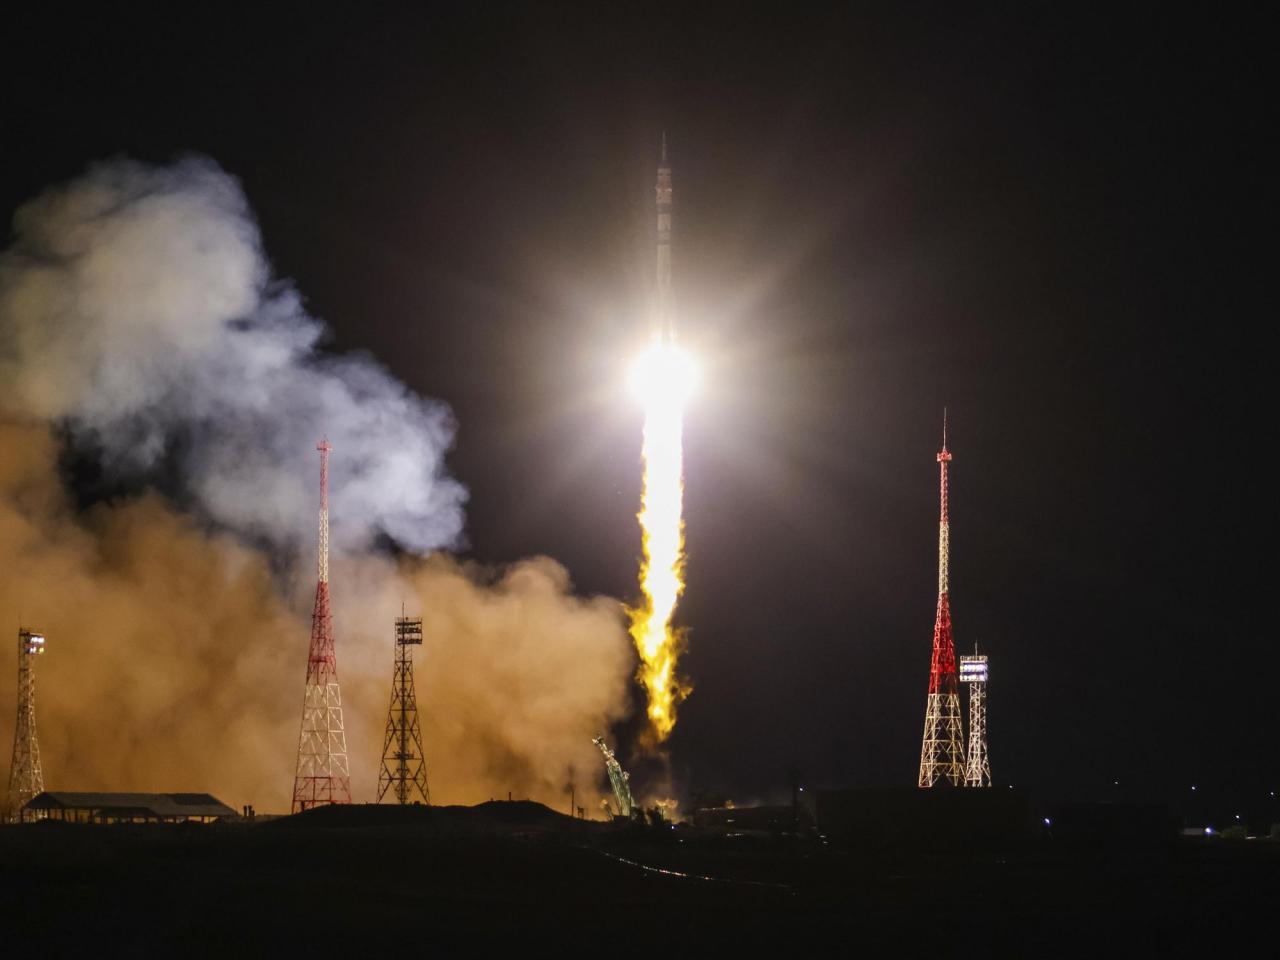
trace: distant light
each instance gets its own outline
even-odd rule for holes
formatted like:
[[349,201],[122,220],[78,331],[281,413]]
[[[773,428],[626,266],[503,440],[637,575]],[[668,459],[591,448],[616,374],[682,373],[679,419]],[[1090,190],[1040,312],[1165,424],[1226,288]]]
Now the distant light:
[[1043,823],[1047,826],[1051,825],[1051,821],[1050,818],[1046,817],[1044,818],[1043,819]]
[[1197,789],[1196,785],[1192,785],[1190,789],[1194,792],[1194,791],[1198,790]]
[[1238,822],[1241,818],[1241,815],[1237,814],[1236,813],[1235,818]]
[[804,788],[805,787],[801,786],[797,789],[799,789],[799,792],[804,792]]
[[1212,835],[1213,831],[1212,827],[1206,826],[1204,829],[1204,833],[1207,835]]
[[1115,779],[1114,783],[1115,787],[1119,785],[1119,781]]

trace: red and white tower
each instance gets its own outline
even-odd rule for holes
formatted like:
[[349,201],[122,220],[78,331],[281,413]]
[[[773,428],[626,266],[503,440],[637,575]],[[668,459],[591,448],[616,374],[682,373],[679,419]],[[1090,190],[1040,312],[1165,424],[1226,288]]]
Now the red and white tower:
[[295,813],[322,804],[351,802],[348,763],[340,693],[337,674],[328,580],[329,519],[328,514],[328,459],[332,446],[326,439],[316,445],[321,455],[321,495],[319,517],[318,578],[309,651],[300,738],[291,811]]
[[946,442],[946,417],[944,411],[943,442],[937,460],[940,466],[941,507],[939,533],[939,589],[933,639],[929,687],[918,781],[920,788],[932,787],[943,781],[955,786],[963,784],[966,757],[958,687],[956,659],[949,602],[949,550],[948,465],[952,457]]

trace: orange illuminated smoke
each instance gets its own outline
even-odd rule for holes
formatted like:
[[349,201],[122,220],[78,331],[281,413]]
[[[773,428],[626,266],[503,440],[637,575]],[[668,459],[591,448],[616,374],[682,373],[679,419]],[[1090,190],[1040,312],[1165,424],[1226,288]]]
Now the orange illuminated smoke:
[[639,574],[643,601],[630,611],[630,631],[641,660],[639,678],[646,689],[651,730],[658,743],[666,739],[675,725],[675,705],[690,692],[690,687],[675,674],[681,646],[679,633],[672,628],[672,618],[684,585],[682,427],[684,406],[695,382],[695,372],[690,357],[671,343],[659,343],[645,353],[635,367],[632,386],[644,409],[642,500],[638,518],[642,532],[643,557]]

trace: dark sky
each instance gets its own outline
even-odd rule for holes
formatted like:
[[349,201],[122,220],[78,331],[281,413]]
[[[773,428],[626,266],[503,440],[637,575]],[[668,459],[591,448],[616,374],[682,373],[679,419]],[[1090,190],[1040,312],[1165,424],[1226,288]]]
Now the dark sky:
[[25,20],[12,25],[0,133],[0,210],[117,152],[161,162],[188,150],[208,153],[243,181],[274,263],[334,330],[333,348],[370,350],[415,389],[453,405],[460,427],[450,469],[470,488],[467,554],[493,564],[543,552],[566,564],[580,590],[635,597],[640,418],[621,381],[644,325],[652,272],[654,170],[660,131],[668,131],[675,182],[675,278],[683,339],[701,356],[705,383],[686,421],[688,591],[679,615],[692,640],[683,666],[695,685],[671,744],[679,779],[748,796],[779,791],[793,763],[816,785],[915,782],[936,593],[937,451],[943,405],[951,413],[953,606],[957,646],[991,655],[990,736],[994,777],[1049,795],[1101,795],[1117,777],[1139,794],[1176,796],[1194,781],[1243,797],[1278,788],[1270,554],[1276,500],[1263,489],[1275,426],[1263,394],[1273,353],[1257,328],[1273,321],[1261,243],[1263,68],[1249,22],[1175,20],[1168,5],[1134,5],[1122,20],[1060,4],[1022,4],[986,14],[886,5],[891,13],[789,4],[770,16],[740,6],[604,9],[486,5],[484,13],[327,14],[312,4],[270,17],[211,12],[176,21],[103,11],[70,24]]

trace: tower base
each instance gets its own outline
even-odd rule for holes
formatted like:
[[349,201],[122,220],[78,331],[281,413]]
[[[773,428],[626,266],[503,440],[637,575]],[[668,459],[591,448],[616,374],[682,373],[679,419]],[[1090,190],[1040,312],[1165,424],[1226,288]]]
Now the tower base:
[[965,746],[958,693],[929,693],[928,698],[918,782],[920,788],[931,788],[942,782],[958,787],[963,783],[965,770]]

